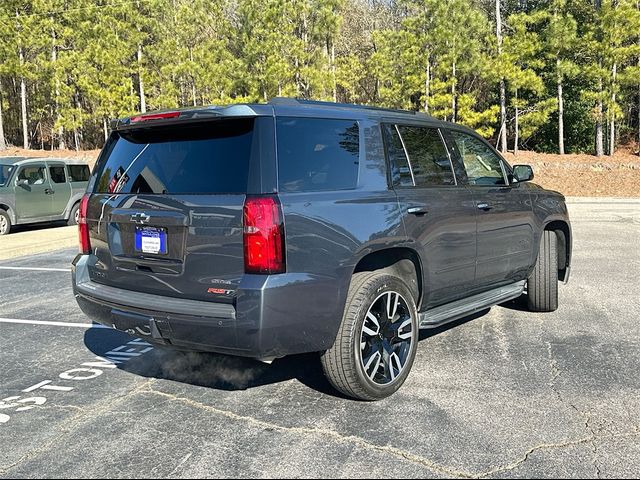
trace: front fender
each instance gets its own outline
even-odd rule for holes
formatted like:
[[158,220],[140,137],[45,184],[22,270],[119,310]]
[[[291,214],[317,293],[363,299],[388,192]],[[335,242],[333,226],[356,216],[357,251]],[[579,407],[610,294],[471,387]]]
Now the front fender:
[[562,231],[565,237],[566,255],[564,269],[562,269],[565,283],[568,279],[568,274],[571,263],[573,238],[570,220],[565,200],[563,196],[556,192],[541,190],[541,191],[531,191],[534,217],[536,225],[535,233],[536,232],[534,249],[534,254],[537,254],[543,231],[548,229],[558,231]]

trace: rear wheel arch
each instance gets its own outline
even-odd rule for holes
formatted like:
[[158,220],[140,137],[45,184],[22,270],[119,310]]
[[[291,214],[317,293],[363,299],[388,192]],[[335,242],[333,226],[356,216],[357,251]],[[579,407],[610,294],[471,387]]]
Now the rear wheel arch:
[[553,231],[556,233],[557,243],[558,267],[558,279],[563,282],[566,278],[567,270],[570,264],[571,252],[571,231],[567,222],[560,220],[555,220],[549,222],[544,225],[543,231]]
[[416,251],[405,247],[394,247],[380,250],[369,253],[360,259],[354,269],[353,274],[370,271],[368,272],[378,271],[388,273],[402,279],[407,285],[414,296],[415,302],[419,306],[422,298],[423,276],[423,268],[419,256]]
[[72,211],[76,206],[80,204],[82,197],[82,195],[77,195],[77,194],[71,198],[68,203],[67,206],[65,213],[65,217],[68,219],[69,218]]
[[70,204],[70,207],[67,213],[69,213],[65,216],[68,223],[66,224],[70,226],[77,225],[77,217],[76,219],[78,209],[80,208],[80,202],[79,200]]

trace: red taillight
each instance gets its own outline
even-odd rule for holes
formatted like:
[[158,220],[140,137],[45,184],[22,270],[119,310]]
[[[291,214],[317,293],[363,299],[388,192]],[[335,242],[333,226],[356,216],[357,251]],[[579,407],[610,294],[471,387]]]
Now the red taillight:
[[273,196],[248,196],[244,205],[244,256],[246,273],[273,274],[285,272],[284,231],[283,218],[279,201]]
[[85,254],[90,254],[91,249],[88,224],[87,223],[87,212],[90,195],[86,194],[82,198],[79,208],[78,224],[79,228],[79,247],[80,253]]
[[134,123],[151,120],[155,120],[168,119],[175,118],[180,116],[180,112],[168,112],[147,114],[139,115],[131,118],[129,123]]

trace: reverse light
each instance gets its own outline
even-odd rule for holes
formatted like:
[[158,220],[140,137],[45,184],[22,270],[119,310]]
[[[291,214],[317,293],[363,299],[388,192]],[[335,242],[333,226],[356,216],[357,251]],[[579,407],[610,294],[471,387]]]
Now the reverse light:
[[245,273],[270,274],[284,273],[286,268],[285,261],[285,244],[283,218],[280,204],[276,196],[247,196],[244,206],[244,251]]
[[154,120],[168,119],[175,118],[180,116],[180,111],[175,111],[173,112],[164,112],[160,113],[144,114],[133,117],[130,119],[130,123],[136,123],[145,121]]
[[91,249],[88,224],[87,223],[87,213],[90,196],[89,194],[85,194],[82,198],[80,203],[79,210],[78,222],[79,232],[79,249],[80,253],[85,254],[90,254]]

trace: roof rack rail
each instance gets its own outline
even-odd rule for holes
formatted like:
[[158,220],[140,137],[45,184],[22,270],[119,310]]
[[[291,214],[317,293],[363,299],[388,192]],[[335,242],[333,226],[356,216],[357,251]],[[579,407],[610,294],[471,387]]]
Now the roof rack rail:
[[365,105],[354,104],[312,100],[286,97],[274,97],[267,103],[274,105],[300,105],[321,106],[334,107],[355,108],[379,111],[384,111],[394,113],[401,112],[407,114],[417,115],[419,114],[424,115],[424,113],[407,110],[394,109]]

